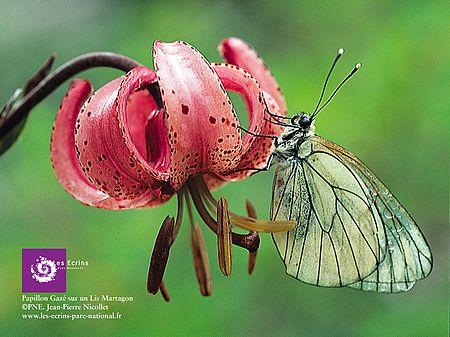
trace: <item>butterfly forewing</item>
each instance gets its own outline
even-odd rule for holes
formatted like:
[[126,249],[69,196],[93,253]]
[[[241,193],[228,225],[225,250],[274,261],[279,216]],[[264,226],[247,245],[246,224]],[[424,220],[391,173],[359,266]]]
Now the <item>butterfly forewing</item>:
[[319,137],[315,137],[315,141],[320,143],[330,151],[341,163],[354,172],[364,184],[366,197],[374,203],[377,212],[382,221],[386,235],[385,257],[374,273],[351,285],[350,287],[369,291],[388,292],[399,292],[409,290],[417,280],[424,278],[432,271],[432,256],[428,245],[422,233],[412,218],[398,201],[375,175],[358,159],[352,154],[338,145]]
[[314,136],[304,140],[299,150],[299,156],[279,163],[275,174],[271,217],[275,220],[285,219],[297,221],[296,227],[288,232],[273,234],[274,241],[283,260],[288,274],[304,282],[320,286],[337,287],[352,284],[365,278],[376,270],[383,258],[386,244],[383,226],[374,201],[367,197],[365,183],[357,174],[338,159],[326,146],[316,141]]

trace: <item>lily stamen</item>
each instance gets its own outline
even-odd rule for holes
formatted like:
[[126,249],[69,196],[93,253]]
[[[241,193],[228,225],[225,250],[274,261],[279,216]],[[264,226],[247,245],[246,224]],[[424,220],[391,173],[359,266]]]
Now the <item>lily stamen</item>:
[[186,202],[190,224],[190,236],[193,260],[198,283],[200,291],[203,296],[210,296],[212,292],[212,288],[211,275],[209,261],[204,242],[201,230],[197,223],[194,221],[190,201],[189,196],[186,192],[185,196]]
[[201,230],[198,224],[194,223],[194,225],[190,227],[190,235],[193,258],[194,265],[199,286],[200,291],[203,296],[210,296],[212,292],[212,287],[210,267],[209,262],[208,255],[207,255]]
[[[251,275],[254,269],[256,263],[257,251],[249,253],[248,260],[248,266],[247,271],[248,269],[248,274]],[[246,201],[246,205],[247,215],[251,218],[255,218],[256,220],[257,216],[256,211],[252,203],[247,199]]]
[[173,242],[174,218],[167,216],[164,221],[157,236],[151,258],[148,275],[147,284],[147,288],[148,292],[152,294],[156,294],[160,288],[164,273],[167,263],[169,255],[170,248]]
[[228,203],[225,197],[221,197],[217,204],[217,222],[218,228],[217,232],[218,246],[218,252],[219,266],[222,272],[226,276],[230,276],[232,269],[232,234],[228,208]]

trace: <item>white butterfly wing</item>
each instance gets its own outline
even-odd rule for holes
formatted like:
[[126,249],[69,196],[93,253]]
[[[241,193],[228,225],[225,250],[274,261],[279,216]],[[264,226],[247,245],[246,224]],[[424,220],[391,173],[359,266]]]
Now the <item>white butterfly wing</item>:
[[385,245],[385,236],[380,218],[373,204],[368,203],[364,190],[364,184],[361,179],[327,151],[325,147],[315,142],[311,136],[302,145],[300,151],[305,159],[293,159],[279,164],[275,176],[271,217],[275,220],[287,219],[297,221],[296,227],[288,232],[273,234],[278,250],[285,264],[287,273],[304,282],[320,286],[341,287],[359,281],[372,273],[383,259],[383,249]]
[[[302,159],[291,160],[280,163],[275,174],[271,217],[275,220],[287,219],[297,221],[297,226],[289,232],[273,234],[277,248],[285,264],[287,273],[304,282],[320,286],[335,287],[349,286],[366,290],[389,292],[408,290],[414,283],[416,279],[425,277],[431,269],[431,254],[423,237],[416,225],[406,212],[381,183],[362,163],[344,149],[318,136],[314,136],[307,139],[302,145],[300,151]],[[400,218],[392,215],[403,212]]]
[[350,287],[362,290],[393,293],[407,291],[419,280],[428,276],[432,269],[432,256],[431,251],[423,235],[413,219],[399,202],[376,176],[358,159],[348,151],[318,136],[317,139],[335,155],[339,157],[344,164],[355,172],[365,184],[367,189],[366,194],[376,206],[378,213],[382,220],[386,235],[385,258],[375,272],[362,280],[350,285]]

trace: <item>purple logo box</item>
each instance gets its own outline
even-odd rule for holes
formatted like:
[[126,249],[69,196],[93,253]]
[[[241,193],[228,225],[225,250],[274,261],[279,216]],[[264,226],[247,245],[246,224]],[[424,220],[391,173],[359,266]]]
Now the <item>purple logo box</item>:
[[66,292],[66,248],[50,248],[46,249],[36,248],[22,248],[22,292]]

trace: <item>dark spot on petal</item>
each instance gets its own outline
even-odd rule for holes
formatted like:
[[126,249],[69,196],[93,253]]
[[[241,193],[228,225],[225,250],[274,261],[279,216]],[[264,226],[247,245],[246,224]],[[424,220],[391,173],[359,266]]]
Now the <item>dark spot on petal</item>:
[[189,112],[189,107],[187,105],[181,104],[182,109],[182,113],[185,115],[187,115]]
[[211,124],[215,124],[216,122],[216,118],[212,116],[209,117],[209,121]]

